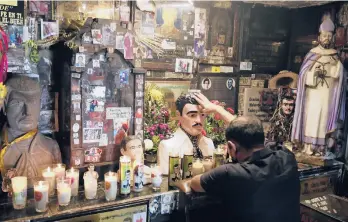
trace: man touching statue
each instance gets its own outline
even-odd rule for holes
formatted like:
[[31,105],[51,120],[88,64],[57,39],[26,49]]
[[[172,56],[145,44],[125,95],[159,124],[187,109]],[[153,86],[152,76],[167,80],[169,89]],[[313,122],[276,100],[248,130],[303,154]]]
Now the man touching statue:
[[173,135],[173,137],[167,140],[162,140],[159,145],[158,154],[158,160],[162,174],[168,175],[169,165],[169,157],[170,153],[178,154],[182,158],[184,154],[188,155],[192,155],[196,158],[202,158],[205,156],[212,156],[214,149],[214,145],[212,140],[202,135],[203,126],[206,115],[200,110],[199,105],[193,95],[189,94],[186,94],[179,97],[176,102],[177,115],[179,119],[180,126]]
[[310,155],[325,156],[325,136],[328,132],[336,129],[337,121],[344,120],[345,92],[345,74],[343,66],[339,59],[337,52],[333,47],[333,37],[335,26],[329,17],[326,17],[320,26],[319,45],[311,50],[306,56],[300,70],[293,124],[292,131],[291,140],[296,143],[303,146],[302,152]]

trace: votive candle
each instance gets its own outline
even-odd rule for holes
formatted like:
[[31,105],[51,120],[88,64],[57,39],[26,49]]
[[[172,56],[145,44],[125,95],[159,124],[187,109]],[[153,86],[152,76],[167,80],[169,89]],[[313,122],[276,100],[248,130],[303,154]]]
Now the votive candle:
[[56,176],[56,178],[60,178],[65,177],[65,168],[66,168],[65,164],[59,163],[54,165],[53,166],[53,171],[55,172]]
[[192,168],[192,172],[193,176],[199,175],[203,173],[204,171],[204,167],[202,161],[200,159],[196,159],[193,163]]
[[107,201],[111,201],[116,199],[117,191],[117,173],[113,172],[109,172],[104,175],[104,183],[105,193],[105,197]]
[[13,192],[12,198],[13,202],[13,205],[14,209],[24,209],[26,205],[27,197],[27,177],[23,176],[19,176],[17,177],[13,177],[11,180]]
[[43,212],[47,211],[48,207],[49,193],[49,182],[47,181],[39,181],[34,184],[34,192],[35,208],[37,212]]
[[48,181],[49,187],[49,196],[53,196],[55,192],[55,188],[56,176],[54,171],[49,167],[47,169],[43,170],[42,175],[45,181]]
[[58,178],[57,180],[57,184],[58,200],[58,204],[61,206],[67,206],[70,202],[71,196],[71,192],[70,179],[62,178]]
[[162,183],[162,177],[161,172],[159,168],[156,164],[153,164],[149,167],[151,167],[151,177],[152,187],[154,191],[156,191],[160,190],[160,187]]
[[69,179],[70,179],[71,187],[71,194],[72,196],[76,196],[78,195],[79,179],[79,170],[72,168],[66,171],[66,178]]

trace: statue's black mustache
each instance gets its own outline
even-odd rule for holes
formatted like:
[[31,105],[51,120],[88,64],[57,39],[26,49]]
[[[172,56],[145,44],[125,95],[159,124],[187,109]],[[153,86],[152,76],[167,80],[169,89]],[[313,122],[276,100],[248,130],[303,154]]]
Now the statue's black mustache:
[[202,124],[198,123],[197,123],[193,125],[193,127],[198,126],[202,126]]

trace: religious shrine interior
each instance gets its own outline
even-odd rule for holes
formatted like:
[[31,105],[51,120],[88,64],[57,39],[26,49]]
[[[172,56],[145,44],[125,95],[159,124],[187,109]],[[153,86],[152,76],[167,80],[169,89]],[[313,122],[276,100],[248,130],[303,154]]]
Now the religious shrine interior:
[[[347,147],[348,121],[347,114],[348,26],[348,1],[262,1],[130,0],[74,0],[68,1],[48,0],[0,0],[0,7],[0,200],[0,221],[64,221],[85,222],[114,221],[118,222],[219,221],[229,213],[229,222],[264,222],[282,221],[305,222],[348,222],[348,154]],[[295,193],[298,220],[288,220],[274,207],[282,202],[290,204],[289,194],[292,187]],[[264,171],[264,164],[281,173],[293,172],[294,179],[282,178],[284,186],[273,190],[267,187],[279,183],[280,178]],[[279,167],[285,160],[274,163],[254,160],[267,151],[271,157],[292,159],[292,164]],[[242,209],[248,199],[258,198],[249,209]],[[257,190],[248,191],[252,186],[243,186],[245,182],[257,184]],[[247,220],[241,215],[248,210],[252,212]],[[240,176],[233,176],[232,169],[239,169]],[[225,208],[234,200],[237,207]],[[258,167],[256,171],[248,170],[251,165]],[[262,202],[264,209],[254,209]],[[269,220],[262,219],[266,211]],[[258,178],[264,173],[263,182]]]

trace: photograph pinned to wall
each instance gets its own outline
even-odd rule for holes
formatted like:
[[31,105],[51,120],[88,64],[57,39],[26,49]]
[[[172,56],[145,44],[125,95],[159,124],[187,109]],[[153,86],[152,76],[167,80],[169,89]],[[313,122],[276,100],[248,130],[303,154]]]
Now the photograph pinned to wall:
[[93,40],[91,36],[89,35],[91,34],[85,33],[83,35],[83,39],[82,37],[83,41],[84,44],[89,44],[93,43]]
[[104,69],[100,68],[93,68],[92,70],[92,74],[90,75],[88,75],[88,80],[90,85],[93,85],[100,86],[104,85],[103,80],[104,82]]
[[90,92],[87,94],[87,98],[91,99],[104,100],[105,100],[105,96],[106,88],[105,86],[90,86]]
[[136,110],[135,117],[138,118],[142,118],[143,116],[143,112],[142,107],[137,107]]
[[79,94],[80,92],[80,87],[81,89],[80,84],[80,79],[72,78],[71,81],[71,93],[74,94]]
[[102,133],[102,129],[88,128],[84,128],[83,131],[83,143],[94,143],[99,142]]
[[85,122],[84,120],[83,127],[84,128],[89,128],[102,129],[103,127],[103,123],[102,121],[86,120]]
[[119,73],[121,87],[123,85],[128,85],[129,83],[129,74],[130,70],[128,69],[124,69],[126,70],[120,70]]
[[194,39],[194,51],[195,57],[200,58],[208,55],[206,54],[205,53],[205,43],[204,39],[202,39],[196,38],[198,39]]
[[100,61],[97,59],[93,59],[93,68],[99,68],[100,66]]
[[7,34],[9,38],[9,46],[10,48],[14,48],[21,47],[23,42],[23,26],[9,25],[7,28]]
[[108,135],[104,133],[104,134],[101,135],[101,138],[99,142],[99,146],[107,146],[108,144]]
[[116,35],[116,49],[121,50],[125,49],[124,48],[124,35]]
[[[111,46],[113,47],[115,43],[116,36],[116,23],[111,23],[110,25],[106,24],[107,25],[103,25],[102,30],[102,44],[105,46]],[[111,25],[112,24],[114,24],[115,26],[114,30]]]
[[124,23],[128,23],[130,18],[130,7],[125,5],[124,5],[120,7],[119,6],[120,14],[120,21]]
[[102,149],[95,147],[91,147],[93,148],[90,148],[86,150],[85,151],[85,162],[87,163],[91,163],[89,162],[95,163],[100,162],[102,151]]
[[233,47],[228,47],[227,53],[227,57],[228,57],[232,58],[233,56]]
[[201,85],[202,89],[207,90],[209,90],[211,88],[212,82],[210,78],[204,78],[202,81]]
[[93,29],[91,30],[92,36],[93,45],[94,44],[101,44],[102,42],[102,37],[101,30],[99,29]]
[[194,31],[195,29],[194,38],[196,38],[205,39],[206,31],[206,19],[207,21],[206,9],[202,8],[196,8],[195,11],[195,26]]
[[190,56],[189,57],[193,56],[193,53],[194,51],[192,46],[186,46],[186,56]]
[[188,59],[178,58],[176,59],[175,68],[175,72],[190,73],[192,73],[193,65],[193,59]]
[[345,28],[343,27],[339,27],[336,29],[335,42],[335,46],[338,47],[344,46],[346,42],[346,38],[345,33],[346,35]]
[[90,75],[94,74],[93,73],[93,69],[92,68],[88,68],[87,70],[87,74]]
[[133,40],[133,35],[129,32],[127,32],[124,37],[124,58],[127,59],[134,59],[133,50],[134,45]]
[[58,36],[59,34],[59,25],[58,20],[54,22],[50,22],[44,21],[41,18],[41,39],[45,39],[52,36]]
[[76,53],[75,63],[75,67],[85,67],[85,62],[86,64],[85,58],[85,54],[81,53]]
[[143,12],[142,15],[142,21],[141,30],[142,34],[148,37],[154,37],[155,31],[155,20],[154,13],[148,12]]
[[37,40],[37,34],[38,36],[36,22],[36,18],[29,17],[27,18],[28,20],[28,30],[29,36],[27,37],[31,40],[35,40],[33,41]]
[[153,59],[153,51],[149,48],[146,49],[146,54],[145,58],[148,59]]
[[73,113],[76,114],[81,113],[81,108],[80,101],[73,101],[72,104]]
[[104,107],[105,103],[104,101],[100,101],[95,99],[86,99],[85,103],[86,107],[86,115],[87,113],[96,112],[104,112]]
[[230,79],[227,79],[226,83],[226,87],[230,90],[233,90],[231,89],[235,88],[235,80],[232,78],[228,78]]

